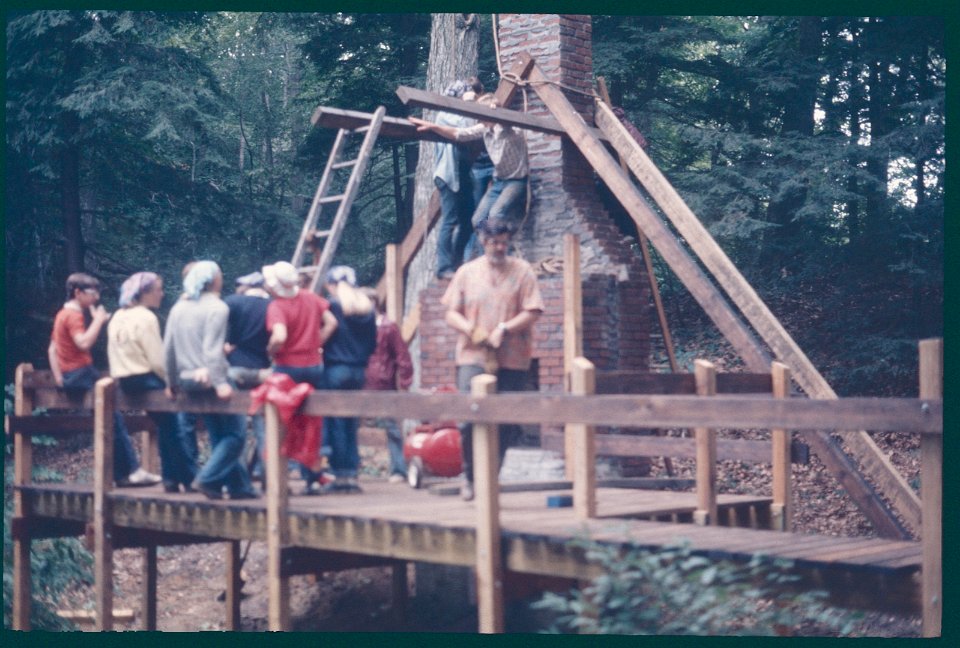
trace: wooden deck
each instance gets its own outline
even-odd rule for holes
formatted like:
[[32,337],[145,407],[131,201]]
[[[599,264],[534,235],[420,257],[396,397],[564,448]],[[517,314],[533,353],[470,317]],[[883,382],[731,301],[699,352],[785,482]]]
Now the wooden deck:
[[[504,563],[509,572],[557,578],[585,579],[598,572],[569,541],[586,534],[600,542],[616,545],[632,542],[653,549],[687,540],[695,553],[715,559],[749,560],[755,553],[792,560],[807,583],[844,593],[841,602],[880,608],[919,609],[917,575],[921,566],[921,543],[870,538],[845,538],[787,533],[737,526],[763,520],[770,499],[736,495],[720,495],[718,504],[727,527],[651,521],[655,518],[689,519],[696,507],[695,494],[601,487],[598,493],[598,518],[578,521],[572,508],[548,508],[546,497],[571,491],[549,490],[500,493],[500,512]],[[362,481],[363,493],[312,496],[290,495],[288,514],[290,533],[285,562],[287,574],[318,572],[396,561],[410,561],[466,566],[476,565],[476,506],[459,499],[371,479]],[[211,501],[198,494],[164,494],[159,487],[115,489],[110,494],[115,547],[144,546],[267,539],[266,500]],[[82,534],[93,520],[94,501],[92,484],[35,484],[22,488],[33,537]]]

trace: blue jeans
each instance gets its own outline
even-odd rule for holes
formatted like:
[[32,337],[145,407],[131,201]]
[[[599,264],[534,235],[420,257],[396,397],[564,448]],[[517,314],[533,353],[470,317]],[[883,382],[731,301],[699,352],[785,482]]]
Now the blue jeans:
[[[113,460],[114,481],[118,481],[125,478],[137,470],[140,466],[139,462],[122,415],[116,409],[113,413],[114,425]],[[99,372],[92,364],[87,366],[63,373],[63,389],[69,394],[79,396],[93,388],[100,377]]]
[[[179,416],[174,412],[148,412],[148,415],[158,428],[158,446],[161,462],[161,474],[164,481],[190,485],[196,476],[196,462],[181,430]],[[162,391],[165,387],[165,382],[154,373],[136,375],[119,378],[120,387],[125,393],[133,395],[151,391]]]
[[[497,393],[524,391],[528,380],[529,371],[509,369],[499,369],[496,374],[497,380]],[[463,471],[467,481],[473,483],[473,450],[472,441],[473,423],[463,423],[458,426],[461,434],[461,446],[463,462]],[[515,424],[501,424],[498,431],[499,445],[499,456],[498,469],[502,464],[508,447],[516,443],[522,434],[522,428]],[[471,380],[476,376],[484,373],[483,367],[476,365],[457,365],[457,386],[459,391],[463,393],[471,393]]]
[[404,435],[397,420],[392,418],[378,418],[376,421],[378,427],[384,427],[386,432],[390,466],[390,473],[404,475],[406,472],[406,463],[403,454]]
[[224,414],[203,414],[202,418],[208,433],[211,445],[211,455],[196,478],[204,487],[218,489],[225,486],[231,495],[246,494],[253,491],[248,473],[241,460],[245,444],[245,427],[246,419],[244,415]]
[[454,236],[461,221],[460,209],[461,192],[453,191],[441,178],[433,178],[440,194],[441,218],[438,236],[437,257],[438,263],[437,274],[455,271],[457,264]]
[[[490,218],[519,223],[526,194],[527,178],[504,180],[494,178],[493,182],[480,201],[473,214],[471,221],[475,230],[485,221]],[[467,261],[482,255],[482,249],[475,235],[470,240],[464,253],[464,260]]]
[[[325,389],[327,384],[326,377],[323,365],[317,365],[301,367],[278,365],[273,367],[275,373],[283,373],[288,375],[297,383],[309,383],[316,389]],[[298,465],[301,476],[308,484],[318,479],[319,475],[311,470],[310,467],[292,461],[289,463]],[[325,432],[324,432],[323,444],[328,444]]]
[[[332,473],[338,477],[357,477],[360,461],[357,436],[358,426],[358,418],[349,418],[327,417],[324,422],[324,443],[330,445],[330,464]],[[342,364],[329,364],[324,368],[329,390],[361,390],[365,381],[365,367]]]

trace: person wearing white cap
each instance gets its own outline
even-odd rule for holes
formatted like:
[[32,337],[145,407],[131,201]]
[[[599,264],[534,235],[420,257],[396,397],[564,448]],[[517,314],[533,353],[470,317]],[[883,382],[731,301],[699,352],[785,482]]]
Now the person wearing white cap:
[[[306,382],[319,389],[325,388],[324,368],[320,349],[339,326],[327,300],[309,290],[299,288],[299,276],[295,267],[288,262],[280,261],[274,264],[262,267],[264,286],[274,298],[267,309],[266,328],[270,335],[266,348],[273,359],[273,371],[287,374],[296,382]],[[301,466],[301,472],[306,482],[306,493],[314,493],[314,484],[322,476],[307,466]]]

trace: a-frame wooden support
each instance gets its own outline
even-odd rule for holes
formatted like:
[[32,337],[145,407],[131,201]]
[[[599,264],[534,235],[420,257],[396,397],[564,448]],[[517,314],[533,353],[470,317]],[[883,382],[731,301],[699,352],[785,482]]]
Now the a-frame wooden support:
[[[646,203],[642,195],[559,89],[534,65],[530,75],[531,85],[575,144],[621,202],[657,250],[741,356],[752,371],[761,372],[769,368],[771,359],[765,349],[662,221]],[[881,535],[888,537],[910,537],[893,512],[828,434],[809,435],[809,440],[815,451]],[[773,341],[764,338],[780,359],[790,366],[794,376],[805,374],[798,382],[803,388],[807,384],[820,387],[810,396],[825,397],[823,389],[813,375],[826,384],[776,319],[742,277],[736,273],[743,285],[731,281],[733,264],[723,255],[729,264],[718,278],[727,290],[738,289],[736,302],[750,322]],[[616,135],[613,142],[632,168],[637,151],[642,152],[608,108],[599,104],[597,121],[603,131]],[[895,484],[900,477],[889,463],[865,463],[864,471],[882,484]],[[681,232],[711,272],[718,273],[689,239],[694,238],[702,245],[710,244],[723,253],[705,230],[688,233]],[[905,497],[893,498],[896,505]]]

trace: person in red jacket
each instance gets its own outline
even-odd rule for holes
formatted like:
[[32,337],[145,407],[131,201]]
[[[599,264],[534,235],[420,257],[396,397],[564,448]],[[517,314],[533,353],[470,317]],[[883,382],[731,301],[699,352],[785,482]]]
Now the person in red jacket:
[[[377,330],[376,339],[376,347],[369,359],[365,373],[364,390],[408,390],[412,382],[413,368],[408,348],[402,337],[399,327],[385,316],[385,305],[374,289],[364,288],[363,292],[368,295],[375,305]],[[406,467],[403,455],[404,435],[396,419],[390,418],[377,419],[377,426],[386,428],[391,475],[388,480],[392,483],[402,483],[405,479]]]

